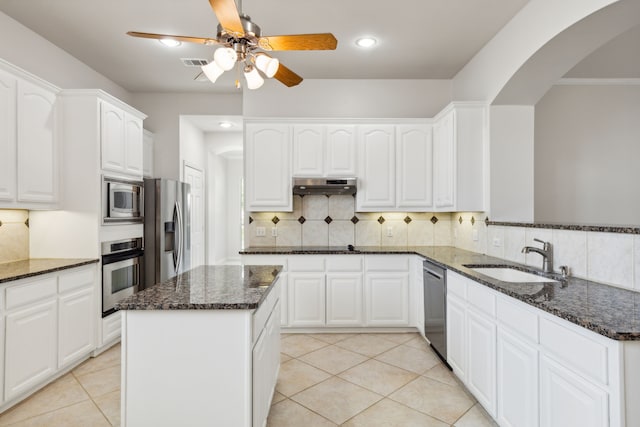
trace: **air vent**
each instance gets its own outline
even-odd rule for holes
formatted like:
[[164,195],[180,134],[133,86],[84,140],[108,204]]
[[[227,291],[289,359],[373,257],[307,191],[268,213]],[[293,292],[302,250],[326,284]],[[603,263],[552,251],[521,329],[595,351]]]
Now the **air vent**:
[[193,58],[181,58],[181,60],[186,67],[200,67],[208,64],[209,61],[205,59]]

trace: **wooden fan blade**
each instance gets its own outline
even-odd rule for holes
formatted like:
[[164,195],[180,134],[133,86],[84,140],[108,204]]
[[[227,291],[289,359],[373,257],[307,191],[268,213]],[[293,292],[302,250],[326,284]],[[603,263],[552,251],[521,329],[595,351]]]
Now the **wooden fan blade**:
[[244,35],[244,29],[234,0],[209,0],[211,6],[222,28],[235,35],[242,36]]
[[126,33],[131,36],[136,37],[154,39],[169,39],[184,42],[197,43],[201,44],[208,45],[218,44],[220,42],[216,39],[194,37],[173,35],[157,34],[130,31]]
[[280,63],[277,71],[273,78],[278,80],[285,85],[289,87],[295,86],[302,82],[303,78],[292,71],[281,63]]
[[276,50],[334,50],[337,46],[337,39],[330,33],[320,33],[318,34],[304,34],[292,35],[270,36],[261,37],[259,40],[259,47],[267,51]]

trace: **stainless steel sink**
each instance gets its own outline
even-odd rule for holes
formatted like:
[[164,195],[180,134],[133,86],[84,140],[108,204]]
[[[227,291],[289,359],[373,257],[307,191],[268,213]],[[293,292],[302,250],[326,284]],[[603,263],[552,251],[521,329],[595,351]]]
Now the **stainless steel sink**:
[[559,281],[547,277],[523,271],[513,268],[501,266],[465,266],[472,270],[483,275],[505,282],[518,283],[537,283],[541,282],[550,283],[557,282]]

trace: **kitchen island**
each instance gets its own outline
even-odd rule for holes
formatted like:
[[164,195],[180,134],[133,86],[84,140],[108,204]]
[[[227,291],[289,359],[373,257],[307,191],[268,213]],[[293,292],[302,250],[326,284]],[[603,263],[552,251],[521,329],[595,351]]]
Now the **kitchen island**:
[[200,266],[163,283],[155,285],[120,302],[115,308],[122,310],[122,352],[121,423],[123,427],[150,426],[261,426],[265,425],[279,369],[279,276],[281,266],[239,266]]

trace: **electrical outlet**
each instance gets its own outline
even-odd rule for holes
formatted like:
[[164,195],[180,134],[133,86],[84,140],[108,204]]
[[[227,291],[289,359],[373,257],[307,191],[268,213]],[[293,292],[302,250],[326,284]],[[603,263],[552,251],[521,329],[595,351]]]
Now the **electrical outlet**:
[[492,243],[494,247],[500,247],[502,244],[501,239],[498,237],[494,237]]
[[387,237],[392,237],[393,235],[393,227],[389,226],[388,225],[386,233]]
[[473,231],[472,229],[472,240],[474,241],[478,241],[479,239],[479,235],[478,230],[474,229]]
[[271,236],[273,237],[277,237],[277,229],[276,227],[272,227],[271,232]]
[[266,228],[264,227],[256,227],[256,236],[258,237],[262,237],[266,236]]

